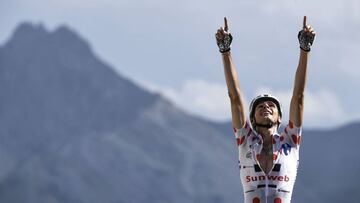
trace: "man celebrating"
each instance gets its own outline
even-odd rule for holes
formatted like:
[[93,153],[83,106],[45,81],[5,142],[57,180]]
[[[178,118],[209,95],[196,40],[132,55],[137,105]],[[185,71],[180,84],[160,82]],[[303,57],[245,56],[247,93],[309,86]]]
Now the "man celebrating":
[[298,37],[300,45],[300,56],[295,78],[295,82],[290,105],[289,120],[288,124],[281,133],[277,131],[280,125],[282,117],[282,111],[280,103],[277,98],[268,94],[260,95],[253,99],[250,105],[250,121],[246,120],[244,101],[233,62],[231,56],[230,47],[232,40],[232,36],[228,29],[228,23],[226,17],[224,28],[222,26],[215,34],[218,46],[222,56],[226,81],[231,104],[232,121],[239,152],[239,161],[240,175],[244,193],[245,203],[290,203],[298,167],[300,139],[303,120],[304,94],[306,79],[307,66],[308,56],[315,37],[315,33],[311,27],[306,24],[306,16],[304,16],[303,23],[303,28],[299,32]]

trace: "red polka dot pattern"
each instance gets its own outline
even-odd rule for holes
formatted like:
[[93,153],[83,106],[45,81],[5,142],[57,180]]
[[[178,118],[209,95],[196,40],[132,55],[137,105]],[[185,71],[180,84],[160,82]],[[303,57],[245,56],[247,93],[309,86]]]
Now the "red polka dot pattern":
[[240,138],[235,139],[237,140],[237,144],[238,146],[242,144],[243,144],[244,140],[245,140],[245,136],[243,136]]
[[253,203],[260,203],[260,199],[258,197],[254,197],[256,198],[253,198]]
[[281,136],[280,139],[281,143],[284,139],[284,136]]
[[275,154],[273,154],[273,160],[277,160],[277,157],[279,157]]
[[298,140],[297,141],[299,146],[300,144],[301,136],[298,136]]
[[294,124],[290,121],[289,120],[289,125],[290,129],[294,128]]
[[281,198],[275,198],[274,201],[274,203],[282,203],[282,202]]
[[298,141],[298,137],[297,136],[293,134],[292,137],[293,142],[294,142],[296,145]]

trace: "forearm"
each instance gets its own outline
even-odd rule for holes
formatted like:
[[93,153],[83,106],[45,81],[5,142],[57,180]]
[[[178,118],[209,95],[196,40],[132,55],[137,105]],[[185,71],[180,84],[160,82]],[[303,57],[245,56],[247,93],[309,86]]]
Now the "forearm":
[[221,53],[223,62],[225,77],[227,86],[230,98],[234,100],[236,100],[240,95],[240,88],[236,71],[232,60],[231,53],[232,52]]
[[299,63],[296,72],[294,85],[293,94],[294,96],[299,95],[303,95],[304,93],[306,83],[307,73],[308,58],[309,52],[306,52],[301,49],[300,48],[300,52]]
[[303,121],[304,99],[304,93],[306,84],[307,74],[307,70],[308,58],[309,52],[306,52],[301,49],[300,50],[300,54],[298,67],[296,71],[295,78],[293,93],[290,106],[290,119],[297,127],[301,126]]
[[244,111],[245,109],[244,104],[244,100],[241,93],[237,74],[232,60],[231,53],[232,52],[227,52],[225,53],[221,53],[222,57],[224,68],[225,77],[229,95],[231,102],[232,113],[233,123],[234,127],[240,128],[244,126],[246,120],[246,116]]

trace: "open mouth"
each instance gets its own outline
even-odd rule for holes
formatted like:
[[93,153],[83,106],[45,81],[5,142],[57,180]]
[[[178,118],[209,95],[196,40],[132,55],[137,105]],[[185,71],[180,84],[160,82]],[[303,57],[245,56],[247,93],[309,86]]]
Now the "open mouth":
[[265,116],[267,116],[271,115],[271,112],[265,111],[267,112],[263,112],[264,117]]

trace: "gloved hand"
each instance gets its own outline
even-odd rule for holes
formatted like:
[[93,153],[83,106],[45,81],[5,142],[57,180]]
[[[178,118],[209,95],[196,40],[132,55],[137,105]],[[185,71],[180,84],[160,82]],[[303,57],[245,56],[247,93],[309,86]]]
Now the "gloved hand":
[[217,44],[221,53],[224,53],[230,51],[230,49],[233,37],[232,36],[228,30],[228,26],[227,19],[225,16],[224,21],[225,24],[223,29],[223,27],[220,27],[215,35]]
[[313,43],[315,36],[315,32],[311,26],[306,24],[306,16],[304,16],[303,25],[303,29],[299,31],[298,35],[299,45],[300,43],[300,48],[305,51],[308,52],[311,50],[311,47]]

